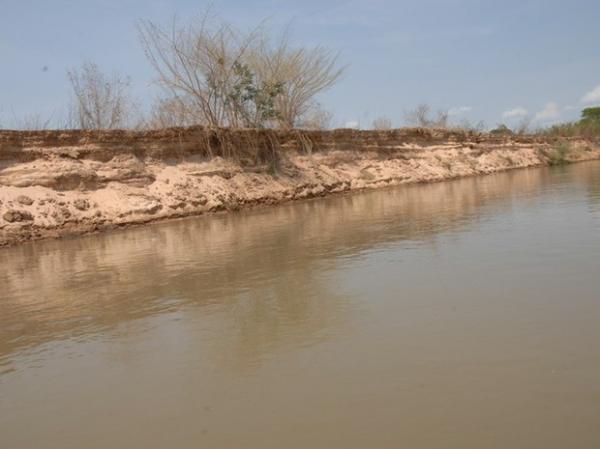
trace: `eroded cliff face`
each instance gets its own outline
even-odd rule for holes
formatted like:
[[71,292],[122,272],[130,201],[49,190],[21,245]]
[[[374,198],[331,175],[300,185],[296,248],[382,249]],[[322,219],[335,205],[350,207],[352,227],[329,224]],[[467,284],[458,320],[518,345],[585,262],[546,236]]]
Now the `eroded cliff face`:
[[31,240],[100,231],[130,225],[264,204],[271,204],[347,191],[416,182],[429,182],[547,164],[556,159],[560,145],[566,161],[580,161],[600,158],[600,147],[589,142],[572,140],[567,143],[530,137],[501,137],[470,133],[413,129],[378,131],[278,132],[267,130],[212,130],[201,128],[189,128],[144,132],[122,131],[46,131],[32,132],[0,131],[0,246]]

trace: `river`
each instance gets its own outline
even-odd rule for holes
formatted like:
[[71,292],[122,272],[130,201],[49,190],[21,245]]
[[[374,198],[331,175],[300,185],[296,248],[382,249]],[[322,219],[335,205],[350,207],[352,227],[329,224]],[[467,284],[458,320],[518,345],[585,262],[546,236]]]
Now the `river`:
[[8,449],[185,448],[304,449],[470,448],[552,449],[600,447],[600,161],[550,168],[528,169],[434,184],[412,185],[234,213],[196,218],[84,237],[36,243],[0,250],[0,447]]

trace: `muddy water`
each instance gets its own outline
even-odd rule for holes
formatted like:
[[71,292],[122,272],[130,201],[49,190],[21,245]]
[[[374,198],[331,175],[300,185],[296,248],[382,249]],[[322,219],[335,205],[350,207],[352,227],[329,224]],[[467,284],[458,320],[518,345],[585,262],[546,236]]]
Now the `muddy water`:
[[9,449],[124,448],[274,448],[463,448],[600,448],[600,162],[565,167],[527,170],[438,184],[413,186],[300,203],[243,213],[194,219],[103,235],[60,241],[50,241],[0,251],[0,447]]

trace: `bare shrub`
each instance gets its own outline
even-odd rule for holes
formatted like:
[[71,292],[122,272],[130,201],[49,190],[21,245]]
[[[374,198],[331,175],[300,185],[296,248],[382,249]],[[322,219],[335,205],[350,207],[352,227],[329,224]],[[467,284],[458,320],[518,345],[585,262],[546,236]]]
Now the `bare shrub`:
[[429,105],[425,104],[420,104],[415,109],[404,112],[405,119],[409,125],[424,128],[448,128],[449,124],[449,114],[447,111],[439,110],[434,118],[431,115],[431,109]]
[[160,129],[174,127],[182,127],[203,124],[197,120],[193,120],[194,115],[192,111],[193,107],[190,104],[190,98],[173,97],[169,98],[160,98],[155,101],[150,110],[146,118],[142,119],[138,126],[142,128],[155,129]]
[[528,116],[524,117],[517,123],[513,129],[514,133],[517,134],[521,135],[528,134],[530,130],[532,121],[532,117],[531,116]]
[[432,121],[431,127],[440,128],[447,128],[449,124],[449,113],[446,111],[439,111],[438,110],[436,119]]
[[458,124],[451,126],[451,128],[464,131],[481,133],[486,129],[486,125],[484,121],[480,121],[476,123],[473,123],[467,119],[462,119]]
[[241,32],[226,22],[217,19],[207,10],[200,19],[188,25],[179,25],[175,19],[169,30],[149,21],[139,23],[139,32],[146,55],[159,75],[157,82],[173,97],[188,99],[185,110],[188,115],[187,121],[215,126],[250,127],[262,127],[278,117],[276,98],[282,93],[283,87],[279,81],[257,77],[250,65],[250,61],[256,61],[262,31],[259,27],[249,32]]
[[301,129],[318,130],[322,130],[331,129],[333,120],[333,113],[323,108],[319,103],[316,103],[297,121],[296,126]]
[[181,25],[174,19],[169,29],[148,21],[141,22],[138,28],[142,44],[148,58],[158,75],[157,83],[173,97],[189,98],[188,121],[216,126],[249,127],[264,127],[275,123],[285,127],[294,126],[314,106],[314,96],[332,86],[341,76],[343,69],[337,68],[337,56],[320,46],[312,49],[290,47],[286,34],[274,43],[260,26],[249,32],[242,32],[206,11],[199,19],[188,25]]
[[130,110],[130,100],[128,94],[130,83],[129,79],[116,74],[108,76],[101,72],[97,65],[90,62],[85,62],[80,70],[74,69],[67,72],[74,96],[74,102],[72,110],[73,119],[78,127],[82,129],[111,129],[125,126]]
[[406,122],[410,125],[418,127],[429,127],[430,123],[429,115],[430,113],[430,109],[429,105],[425,104],[419,104],[415,109],[405,112],[404,114]]
[[242,63],[244,54],[248,51],[250,45],[256,38],[256,32],[240,33],[224,22],[217,22],[208,10],[200,18],[188,25],[180,25],[174,17],[170,28],[166,28],[150,21],[141,21],[138,26],[139,35],[146,55],[158,75],[157,83],[174,98],[190,98],[189,120],[215,126],[238,125],[236,116],[232,112],[230,96],[238,79],[234,67]]
[[332,87],[343,75],[345,68],[338,65],[338,55],[323,46],[317,46],[313,48],[298,47],[294,48],[290,43],[289,35],[285,32],[279,39],[273,40],[263,34],[259,44],[250,55],[251,59],[249,63],[257,75],[264,83],[281,85],[282,90],[275,100],[275,104],[278,114],[278,120],[281,127],[290,128],[297,125],[299,121],[313,108],[315,96]]
[[15,120],[15,128],[22,130],[39,130],[48,129],[52,121],[52,117],[48,118],[44,118],[39,114],[29,114],[19,119]]
[[387,117],[383,116],[375,119],[372,124],[373,129],[378,130],[388,130],[392,129],[392,120]]

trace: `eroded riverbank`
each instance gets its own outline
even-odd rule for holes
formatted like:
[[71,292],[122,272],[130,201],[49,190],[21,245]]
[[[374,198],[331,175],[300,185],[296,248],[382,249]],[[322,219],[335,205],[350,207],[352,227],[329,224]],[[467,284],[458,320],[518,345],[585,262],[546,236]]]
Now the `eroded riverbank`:
[[600,147],[581,140],[562,141],[524,136],[495,136],[461,132],[409,129],[388,131],[363,131],[341,130],[326,132],[283,132],[247,130],[231,131],[190,128],[145,132],[108,131],[102,132],[70,131],[48,131],[30,132],[0,131],[0,247],[45,238],[89,233],[161,220],[284,202],[342,192],[419,182],[429,182],[491,173],[511,169],[551,164],[558,157],[568,162],[600,159]]

